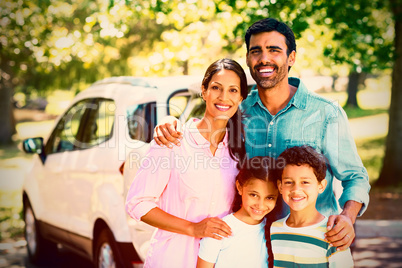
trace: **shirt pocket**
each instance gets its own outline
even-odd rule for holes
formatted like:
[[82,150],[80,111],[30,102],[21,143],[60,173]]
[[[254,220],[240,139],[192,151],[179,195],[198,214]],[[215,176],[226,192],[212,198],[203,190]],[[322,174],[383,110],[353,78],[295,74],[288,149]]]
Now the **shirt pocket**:
[[288,139],[286,140],[285,141],[285,149],[291,148],[292,147],[306,145],[310,146],[320,153],[322,152],[321,140],[320,139],[308,140],[302,139],[304,140],[294,139]]

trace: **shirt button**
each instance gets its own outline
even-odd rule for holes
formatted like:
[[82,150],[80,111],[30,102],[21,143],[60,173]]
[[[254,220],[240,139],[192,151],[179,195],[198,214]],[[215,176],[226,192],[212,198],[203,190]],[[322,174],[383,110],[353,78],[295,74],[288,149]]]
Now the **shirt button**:
[[273,125],[275,123],[272,121],[271,120],[270,125]]
[[272,147],[272,144],[268,144],[268,147]]

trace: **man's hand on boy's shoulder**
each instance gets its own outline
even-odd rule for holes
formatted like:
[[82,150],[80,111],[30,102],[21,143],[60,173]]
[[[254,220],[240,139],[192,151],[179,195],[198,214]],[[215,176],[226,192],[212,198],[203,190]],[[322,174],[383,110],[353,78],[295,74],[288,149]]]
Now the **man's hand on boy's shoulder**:
[[348,248],[352,243],[355,237],[355,233],[352,221],[350,218],[344,215],[331,215],[328,219],[327,228],[328,232],[325,235],[327,240],[332,246],[337,247],[338,250],[344,250]]
[[344,250],[348,248],[352,243],[355,237],[354,223],[358,214],[361,209],[363,204],[352,200],[348,200],[345,204],[343,211],[340,215],[332,215],[328,218],[327,227],[328,232],[325,234],[326,240],[339,250]]
[[166,146],[169,148],[173,148],[173,144],[179,146],[180,146],[180,140],[182,139],[183,135],[181,129],[181,125],[180,121],[176,118],[172,116],[168,116],[163,118],[160,124],[159,124],[155,127],[153,137],[155,142],[160,146]]

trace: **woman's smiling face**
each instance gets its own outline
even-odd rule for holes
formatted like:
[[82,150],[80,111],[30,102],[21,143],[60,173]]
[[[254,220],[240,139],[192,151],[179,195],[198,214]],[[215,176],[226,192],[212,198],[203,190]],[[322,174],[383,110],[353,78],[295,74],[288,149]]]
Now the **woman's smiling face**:
[[235,114],[242,100],[241,93],[240,78],[234,71],[228,70],[223,69],[213,75],[208,85],[208,89],[203,87],[202,92],[202,97],[206,102],[206,106],[205,117],[210,118],[227,120]]

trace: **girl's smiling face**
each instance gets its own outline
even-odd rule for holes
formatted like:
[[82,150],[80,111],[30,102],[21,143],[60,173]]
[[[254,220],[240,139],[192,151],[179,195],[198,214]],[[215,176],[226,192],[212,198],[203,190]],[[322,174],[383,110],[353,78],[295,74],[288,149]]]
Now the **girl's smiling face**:
[[238,191],[241,196],[242,200],[242,204],[241,209],[234,213],[237,218],[248,224],[252,225],[259,224],[263,219],[265,215],[266,215],[274,209],[278,195],[278,190],[276,186],[273,182],[267,182],[263,180],[256,178],[250,178],[245,185],[241,186],[237,180],[236,185]]
[[228,70],[223,69],[213,75],[209,83],[208,88],[203,87],[202,92],[202,97],[206,102],[206,106],[205,117],[209,118],[210,117],[216,119],[222,119],[227,120],[235,114],[242,100],[241,93],[240,78],[234,71]]

